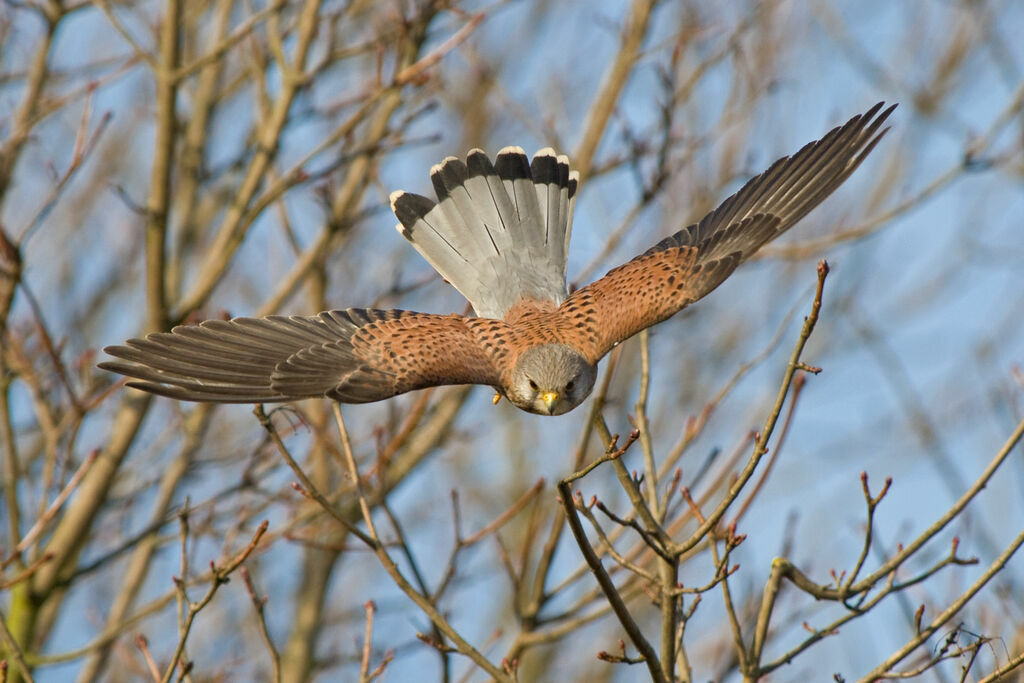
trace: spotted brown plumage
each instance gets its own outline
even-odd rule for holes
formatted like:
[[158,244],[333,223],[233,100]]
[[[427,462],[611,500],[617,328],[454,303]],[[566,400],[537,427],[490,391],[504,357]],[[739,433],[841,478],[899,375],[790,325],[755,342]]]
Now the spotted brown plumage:
[[877,131],[896,105],[875,116],[884,104],[880,103],[861,116],[857,116],[791,156],[777,160],[770,168],[752,179],[698,223],[667,237],[649,250],[572,295],[562,306],[568,316],[581,309],[603,323],[594,326],[586,344],[580,347],[590,362],[595,363],[620,341],[671,316],[689,304],[704,297],[729,276],[736,267],[764,245],[793,226],[848,178],[885,134]]
[[350,309],[323,313],[314,317],[237,318],[230,321],[212,320],[196,325],[177,326],[169,333],[152,334],[105,351],[128,362],[108,362],[100,366],[143,380],[128,384],[171,398],[231,403],[273,402],[324,396],[346,403],[371,402],[424,387],[456,383],[495,383],[500,379],[492,357],[466,324],[472,319],[393,310]]
[[790,156],[781,158],[700,221],[664,239],[644,253],[570,295],[564,273],[578,179],[567,158],[544,148],[531,161],[520,148],[501,149],[493,163],[481,150],[471,150],[465,162],[450,156],[430,171],[438,202],[403,191],[392,194],[392,207],[400,222],[398,229],[445,279],[466,296],[478,316],[440,315],[392,310],[349,309],[324,312],[317,316],[242,318],[179,327],[105,349],[119,360],[102,363],[100,367],[133,377],[130,386],[177,399],[232,403],[272,402],[324,396],[346,403],[372,402],[424,387],[454,384],[489,384],[521,409],[542,414],[562,414],[580,404],[592,391],[598,361],[617,344],[707,295],[759,248],[793,226],[848,178],[885,134],[881,126],[895,108],[878,104]]

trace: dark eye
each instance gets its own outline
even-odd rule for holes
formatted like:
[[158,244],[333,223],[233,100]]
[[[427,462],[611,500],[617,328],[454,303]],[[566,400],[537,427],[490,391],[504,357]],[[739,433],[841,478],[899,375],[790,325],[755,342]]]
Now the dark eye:
[[530,379],[529,381],[529,385],[532,390],[536,391],[538,390],[538,386],[534,380]]
[[566,385],[565,389],[569,392],[572,392],[575,384],[574,381],[569,381]]

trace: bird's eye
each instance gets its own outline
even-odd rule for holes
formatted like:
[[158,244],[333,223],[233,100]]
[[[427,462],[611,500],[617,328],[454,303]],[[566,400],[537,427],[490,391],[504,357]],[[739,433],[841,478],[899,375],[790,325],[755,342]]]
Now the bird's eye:
[[538,390],[538,386],[534,380],[530,379],[529,381],[529,385],[532,390],[536,391]]
[[567,392],[572,392],[574,388],[575,384],[574,381],[570,381],[566,384],[565,388]]

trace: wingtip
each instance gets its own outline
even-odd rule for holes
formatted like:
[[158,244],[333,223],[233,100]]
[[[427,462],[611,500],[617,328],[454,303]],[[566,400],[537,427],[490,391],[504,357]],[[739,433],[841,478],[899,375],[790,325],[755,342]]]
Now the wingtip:
[[393,212],[395,211],[396,205],[399,200],[402,196],[406,194],[404,190],[396,190],[390,193],[389,198],[390,205]]
[[[109,356],[119,359],[124,359],[126,355],[132,353],[132,342],[139,341],[135,339],[129,339],[122,345],[111,345],[103,348],[103,352]],[[97,367],[108,371],[119,372],[117,368],[123,366],[123,360],[106,360],[97,364]]]
[[894,103],[883,109],[887,103],[883,100],[878,102],[870,108],[863,114],[858,117],[864,121],[874,120],[876,125],[885,121],[899,105],[899,103]]
[[885,102],[884,100],[878,102],[869,108],[862,116],[864,118],[871,118],[884,106]]
[[890,130],[891,126],[881,127],[897,107],[899,103],[894,103],[883,110],[882,109],[886,102],[882,101],[876,104],[862,116],[861,122],[864,127],[873,137],[873,141],[868,151]]

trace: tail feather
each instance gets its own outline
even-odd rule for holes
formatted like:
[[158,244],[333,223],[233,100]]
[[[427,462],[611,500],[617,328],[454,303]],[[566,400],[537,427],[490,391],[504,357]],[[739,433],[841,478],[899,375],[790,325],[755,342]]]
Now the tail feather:
[[467,165],[469,176],[466,181],[466,188],[474,202],[477,216],[492,235],[497,234],[497,243],[500,251],[510,248],[523,237],[517,233],[519,220],[518,213],[496,169],[483,150],[475,149],[470,151],[467,157]]
[[561,205],[559,195],[562,189],[559,183],[558,163],[554,151],[550,148],[544,148],[536,154],[531,164],[530,168],[538,201],[539,215],[544,219],[544,238],[542,243],[557,257],[561,255],[561,240],[552,238],[561,235],[552,235],[552,231],[557,229],[552,226],[558,224]]
[[537,247],[536,235],[544,229],[546,219],[541,212],[528,158],[523,149],[517,146],[501,148],[496,158],[495,167],[508,195],[513,201],[519,220],[514,222],[515,229],[512,233],[519,247],[531,251]]
[[499,318],[523,298],[561,303],[567,295],[565,273],[572,211],[579,175],[569,169],[568,158],[546,148],[538,152],[531,163],[521,148],[508,146],[499,152],[493,163],[481,150],[470,150],[465,162],[450,156],[432,169],[431,178],[439,202],[412,193],[398,192],[391,195],[392,207],[400,222],[399,230],[432,266],[468,299],[479,316]]
[[564,239],[563,250],[565,254],[569,254],[569,247],[573,224],[574,210],[575,206],[577,189],[580,181],[580,176],[578,171],[569,169],[569,158],[563,155],[560,159],[565,159],[565,167],[568,172],[567,177],[566,189],[562,203],[565,208],[562,213],[566,218],[566,227]]
[[456,228],[451,234],[465,245],[463,253],[478,258],[483,257],[485,260],[492,255],[500,255],[493,232],[497,232],[496,226],[490,227],[484,217],[479,214],[477,207],[466,186],[469,176],[468,166],[456,157],[449,157],[431,170],[431,179],[440,201],[438,207],[451,222],[452,226]]
[[453,280],[450,274],[462,272],[466,267],[465,247],[460,248],[461,242],[456,239],[451,230],[446,230],[443,217],[436,210],[433,215],[429,215],[435,208],[435,203],[426,197],[412,193],[397,191],[392,193],[390,198],[393,211],[401,223],[397,226],[402,235],[412,243],[433,268],[455,286],[459,291],[463,291],[461,280]]

